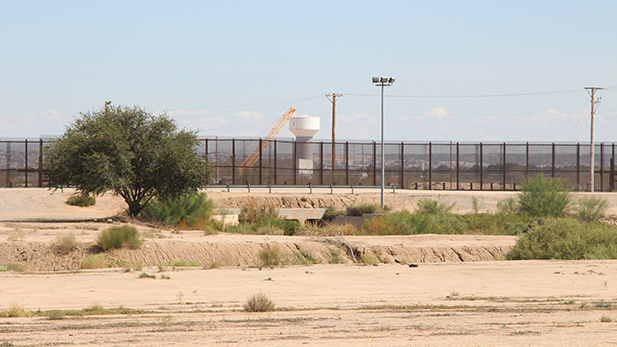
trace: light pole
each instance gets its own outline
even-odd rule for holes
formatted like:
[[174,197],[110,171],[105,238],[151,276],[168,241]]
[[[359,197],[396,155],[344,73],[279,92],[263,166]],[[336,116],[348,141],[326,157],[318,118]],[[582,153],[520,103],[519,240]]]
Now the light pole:
[[384,149],[384,111],[383,113],[384,87],[386,86],[390,86],[394,83],[395,79],[392,77],[373,77],[372,82],[377,86],[381,86],[381,205],[382,211],[385,207],[384,198],[385,174]]

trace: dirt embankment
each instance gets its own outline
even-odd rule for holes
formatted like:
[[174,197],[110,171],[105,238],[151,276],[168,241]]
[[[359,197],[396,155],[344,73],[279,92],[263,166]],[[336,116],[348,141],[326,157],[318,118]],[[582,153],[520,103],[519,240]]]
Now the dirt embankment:
[[[3,230],[7,240],[0,243],[0,265],[15,264],[27,271],[69,271],[81,269],[85,257],[101,254],[105,259],[105,265],[115,267],[128,267],[137,264],[147,267],[162,265],[175,261],[192,262],[206,267],[253,266],[265,266],[264,253],[270,253],[271,261],[285,265],[297,265],[317,263],[415,263],[462,262],[501,259],[515,243],[515,237],[503,236],[431,235],[377,237],[366,236],[326,237],[220,234],[207,236],[197,231],[175,231],[150,229],[140,226],[141,233],[149,237],[138,250],[122,249],[104,252],[96,247],[94,240],[98,234],[97,229],[105,229],[109,224],[101,224],[99,228],[95,227],[96,223],[90,223],[87,229],[78,233],[77,248],[67,251],[58,246],[57,237],[75,232],[74,227],[45,229],[46,225],[30,225],[31,229],[22,229],[18,231]],[[22,237],[16,238],[19,233]]]

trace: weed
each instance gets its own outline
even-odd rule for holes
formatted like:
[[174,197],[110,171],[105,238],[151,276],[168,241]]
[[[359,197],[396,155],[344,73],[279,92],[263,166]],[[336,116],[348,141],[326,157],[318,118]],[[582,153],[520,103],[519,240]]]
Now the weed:
[[337,216],[345,215],[347,211],[337,210],[332,206],[328,206],[322,217],[322,221],[330,222]]
[[531,229],[526,234],[522,234],[513,248],[507,253],[506,258],[511,260],[526,259],[564,259],[568,260],[589,259],[617,259],[617,226],[601,223],[591,223],[583,224],[572,218],[565,219],[548,219],[542,221]]
[[79,195],[74,195],[68,198],[67,200],[67,204],[74,206],[84,207],[88,207],[96,204],[96,198],[87,194],[81,194]]
[[600,318],[600,322],[604,322],[603,323],[607,322],[611,322],[614,320],[611,317],[604,315]]
[[161,264],[157,264],[157,269],[158,267],[159,272],[164,272],[165,270],[164,266]]
[[243,307],[245,311],[250,312],[266,312],[273,311],[276,306],[274,302],[269,299],[266,295],[262,293],[257,293],[259,294],[255,294],[248,298]]
[[361,204],[356,206],[354,205],[347,207],[347,215],[352,216],[361,216],[365,214],[374,214],[381,213],[383,212],[380,205],[376,204],[368,204],[364,203],[366,204]]
[[78,246],[75,236],[73,233],[68,234],[70,235],[58,236],[56,240],[56,245],[61,252],[67,253],[77,248]]
[[132,249],[136,249],[140,247],[144,241],[140,239],[139,231],[134,227],[127,225],[115,226],[103,231],[97,238],[97,245],[104,250],[108,250],[120,248],[127,246]]
[[181,302],[184,295],[182,291],[180,291],[180,292],[176,294],[176,296],[179,302]]
[[417,212],[424,214],[430,214],[428,215],[439,214],[445,214],[450,212],[454,208],[455,203],[450,205],[440,202],[436,200],[428,199],[419,199],[417,203]]
[[104,254],[99,254],[95,255],[89,254],[90,255],[86,255],[82,261],[81,268],[84,269],[94,269],[103,268],[107,267],[107,263]]
[[151,275],[144,272],[142,272],[139,276],[138,278],[145,278],[156,279],[156,275]]
[[307,202],[309,200],[305,197],[302,197],[300,200],[303,202]]
[[192,228],[202,220],[210,219],[213,208],[213,202],[207,198],[206,193],[192,193],[179,196],[180,197],[166,199],[158,198],[151,202],[145,210],[144,214],[151,218],[166,224],[177,226],[181,223],[187,228]]
[[543,174],[539,174],[535,179],[526,179],[521,186],[521,192],[518,196],[518,202],[520,211],[534,217],[545,217],[549,216],[558,217],[564,217],[567,213],[567,209],[571,201],[570,193],[560,179],[545,180]]
[[3,266],[0,266],[0,272],[4,272],[8,271],[7,267]]
[[173,323],[173,318],[171,315],[168,315],[157,318],[160,325],[167,327],[171,326]]
[[513,214],[517,214],[521,211],[517,202],[513,197],[510,197],[506,199],[501,201],[497,201],[497,207],[499,214],[507,214],[505,215]]
[[62,311],[60,310],[51,310],[47,312],[47,316],[49,320],[60,320],[64,318],[64,315]]
[[171,266],[172,268],[181,267],[200,267],[201,265],[192,261],[187,262],[183,260],[174,260],[176,261],[172,261],[166,264],[167,266]]
[[160,277],[161,279],[165,279],[169,280],[170,278],[170,276],[163,274],[162,273]]
[[13,303],[10,307],[4,314],[7,317],[25,317],[30,315],[30,313],[25,307],[18,303]]
[[268,266],[272,267],[281,265],[283,256],[281,251],[278,245],[274,245],[272,246],[268,244],[259,253],[259,257],[263,265],[264,266]]
[[266,217],[278,217],[278,213],[274,206],[270,205],[259,205],[254,199],[250,199],[241,209],[239,216],[239,220],[244,222],[251,223],[255,223],[266,219]]
[[588,222],[597,221],[605,216],[606,211],[609,206],[607,198],[591,197],[585,197],[578,200],[575,209],[577,213],[578,219],[584,222]]
[[6,265],[6,271],[20,272],[24,272],[26,270],[24,265],[20,264],[11,263]]
[[372,252],[366,252],[368,253],[361,254],[360,259],[362,263],[367,264],[377,264],[381,263],[381,262],[376,255]]

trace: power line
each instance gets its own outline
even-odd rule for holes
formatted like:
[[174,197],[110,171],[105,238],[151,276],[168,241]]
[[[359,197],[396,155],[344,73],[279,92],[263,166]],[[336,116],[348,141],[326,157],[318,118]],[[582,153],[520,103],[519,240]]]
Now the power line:
[[[406,98],[480,98],[503,97],[533,96],[541,95],[560,94],[580,92],[580,90],[565,90],[563,91],[554,91],[540,92],[524,93],[502,94],[490,94],[468,95],[390,95],[387,97]],[[371,94],[361,94],[345,93],[345,95],[355,96],[372,97],[376,97],[381,95]]]

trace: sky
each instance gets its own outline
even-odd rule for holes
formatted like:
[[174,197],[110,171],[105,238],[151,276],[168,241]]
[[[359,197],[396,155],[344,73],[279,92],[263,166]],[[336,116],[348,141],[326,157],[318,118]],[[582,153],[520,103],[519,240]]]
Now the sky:
[[[428,1],[267,1],[200,1],[0,0],[0,139],[57,136],[82,112],[101,110],[107,100],[116,105],[138,105],[153,113],[166,112],[182,127],[194,130],[202,137],[263,137],[289,107],[297,108],[297,114],[319,117],[321,126],[315,140],[331,141],[332,105],[325,94],[344,94],[336,103],[336,141],[380,141],[381,131],[381,88],[371,83],[372,76],[395,77],[394,85],[384,88],[384,141],[483,142],[589,142],[591,98],[584,87],[606,87],[595,95],[601,97],[595,117],[595,142],[617,141],[617,1],[542,1]],[[293,138],[286,127],[278,138]]]

